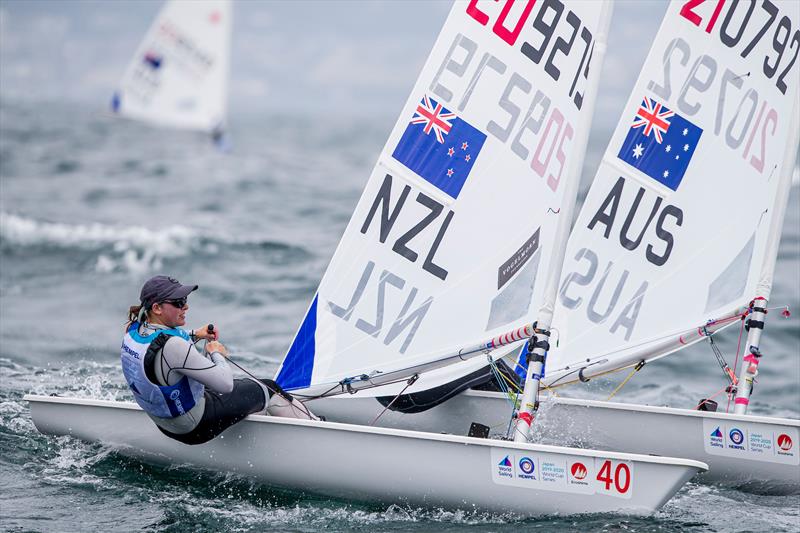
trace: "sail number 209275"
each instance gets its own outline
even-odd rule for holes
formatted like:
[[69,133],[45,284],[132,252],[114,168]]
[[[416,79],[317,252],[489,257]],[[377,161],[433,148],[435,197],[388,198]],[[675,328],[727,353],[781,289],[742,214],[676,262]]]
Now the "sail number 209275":
[[[526,40],[520,45],[520,52],[538,66],[549,49],[544,66],[545,71],[555,82],[560,79],[562,72],[558,65],[558,55],[569,56],[577,39],[584,43],[580,62],[571,80],[568,94],[577,108],[581,109],[584,96],[576,88],[582,76],[584,80],[587,78],[594,45],[592,33],[587,27],[583,26],[580,18],[572,11],[566,10],[562,0],[539,0],[540,8],[534,17],[531,27],[536,31],[536,39]],[[514,0],[506,0],[491,28],[494,34],[511,46],[515,46],[535,5],[538,0],[528,0],[516,3],[518,7],[511,12],[515,5]],[[483,26],[488,26],[491,17],[479,7],[479,0],[471,0],[465,12]],[[557,30],[569,26],[568,35],[555,38]],[[580,30],[580,39],[577,38]],[[530,40],[539,41],[535,43]]]

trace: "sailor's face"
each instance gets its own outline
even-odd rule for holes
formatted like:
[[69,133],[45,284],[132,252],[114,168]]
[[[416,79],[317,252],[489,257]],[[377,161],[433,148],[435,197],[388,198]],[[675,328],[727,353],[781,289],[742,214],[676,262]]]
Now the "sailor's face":
[[178,327],[186,324],[186,314],[189,308],[188,301],[178,302],[172,301],[168,301],[153,305],[153,310],[158,314],[163,324],[169,327]]

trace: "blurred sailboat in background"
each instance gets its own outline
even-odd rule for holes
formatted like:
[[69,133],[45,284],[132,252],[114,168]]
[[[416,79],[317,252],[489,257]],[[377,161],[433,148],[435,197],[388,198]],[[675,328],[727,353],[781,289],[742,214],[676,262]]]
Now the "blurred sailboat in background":
[[137,49],[112,97],[111,108],[116,115],[162,127],[207,132],[218,147],[227,148],[229,144],[226,128],[232,11],[230,0],[169,0],[162,8]]

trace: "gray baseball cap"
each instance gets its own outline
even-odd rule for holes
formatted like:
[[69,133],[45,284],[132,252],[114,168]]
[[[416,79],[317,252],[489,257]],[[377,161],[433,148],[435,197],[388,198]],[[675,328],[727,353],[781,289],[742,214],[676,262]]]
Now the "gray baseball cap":
[[140,298],[143,307],[149,310],[154,303],[160,303],[169,300],[179,299],[187,296],[193,291],[198,289],[199,285],[182,285],[179,281],[174,278],[162,275],[158,275],[148,280],[141,289]]

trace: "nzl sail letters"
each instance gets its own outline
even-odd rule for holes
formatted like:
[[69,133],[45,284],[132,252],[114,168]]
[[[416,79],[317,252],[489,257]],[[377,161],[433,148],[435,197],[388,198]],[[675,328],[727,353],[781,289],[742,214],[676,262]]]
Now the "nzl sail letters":
[[397,235],[392,245],[392,250],[413,263],[419,259],[420,254],[412,248],[412,240],[435,222],[439,226],[436,235],[422,262],[423,270],[442,280],[446,279],[449,271],[434,263],[434,257],[454,216],[454,211],[449,210],[443,215],[445,206],[421,192],[416,195],[415,202],[423,206],[428,212],[414,225],[401,234],[392,231],[399,216],[408,199],[411,189],[410,185],[404,185],[402,190],[394,205],[392,205],[392,187],[393,177],[387,173],[364,222],[360,230],[362,234],[366,234],[380,207],[379,230],[379,239],[381,243],[385,243],[390,234]]

